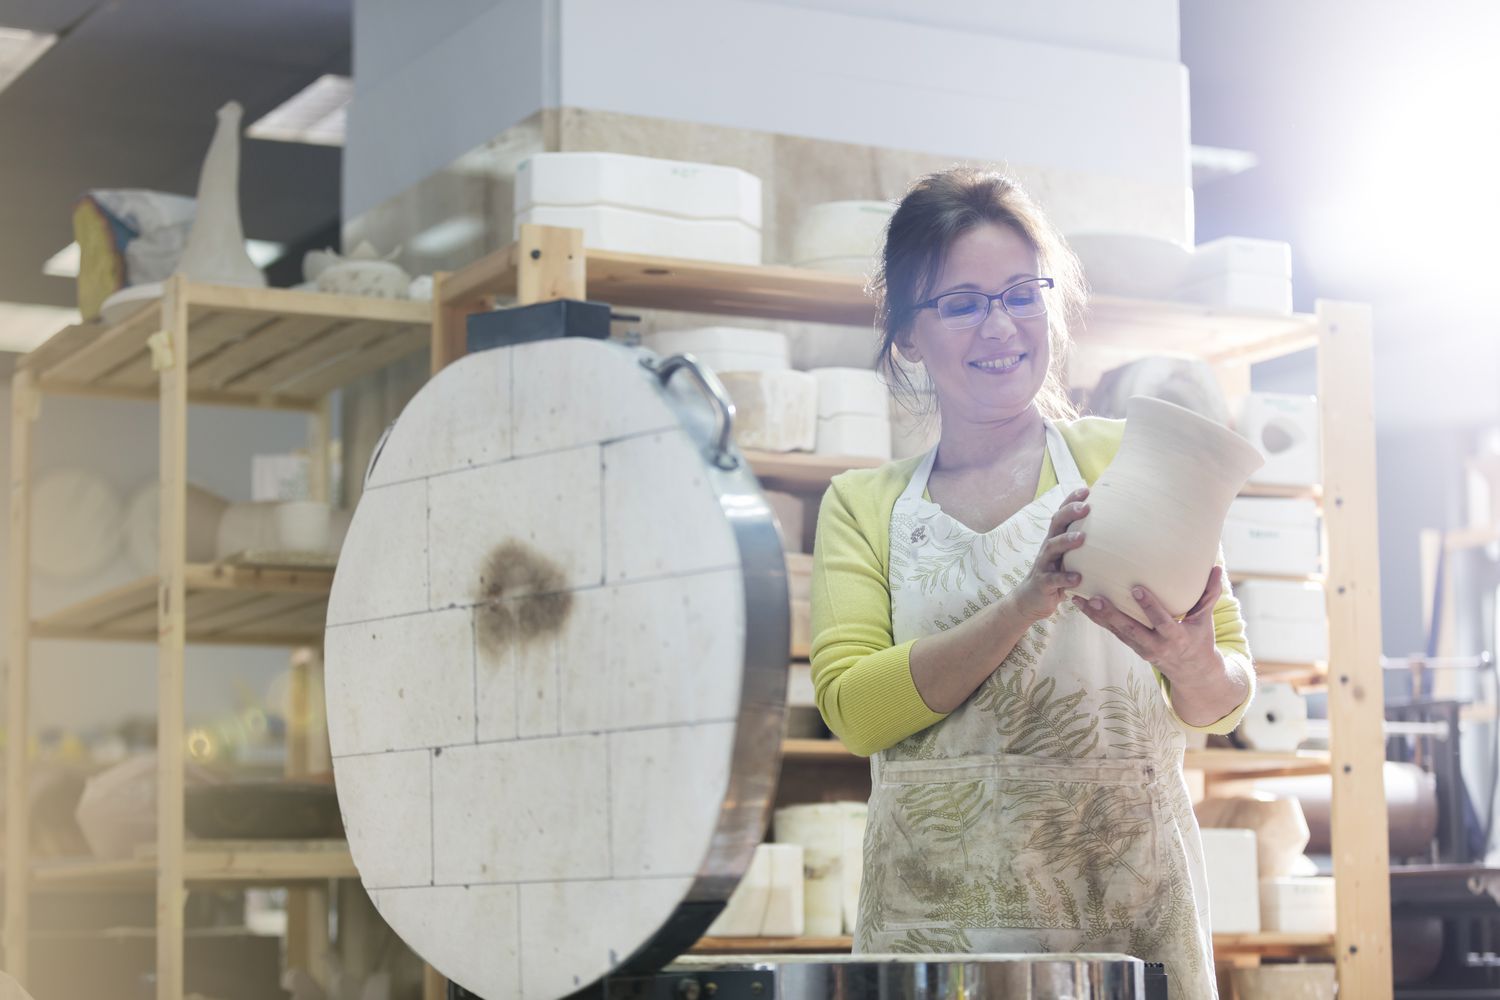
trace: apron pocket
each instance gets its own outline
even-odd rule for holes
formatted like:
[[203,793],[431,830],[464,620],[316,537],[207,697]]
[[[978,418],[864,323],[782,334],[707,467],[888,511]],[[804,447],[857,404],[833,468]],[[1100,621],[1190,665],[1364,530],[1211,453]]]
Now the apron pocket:
[[1163,881],[1157,777],[1153,765],[1143,761],[1103,759],[1074,761],[994,755],[935,761],[889,763],[883,768],[871,801],[870,822],[885,827],[877,853],[866,862],[883,868],[880,924],[889,930],[935,927],[1052,929],[1081,931],[1086,940],[1127,934],[1154,919]]

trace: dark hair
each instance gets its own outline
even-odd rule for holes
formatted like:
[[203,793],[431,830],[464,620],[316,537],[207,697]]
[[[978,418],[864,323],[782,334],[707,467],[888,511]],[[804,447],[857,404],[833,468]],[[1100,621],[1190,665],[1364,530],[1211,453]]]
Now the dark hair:
[[1064,378],[1070,324],[1081,318],[1086,292],[1079,262],[1050,222],[1015,180],[996,171],[960,166],[921,177],[910,187],[887,224],[883,249],[870,287],[877,300],[877,314],[883,333],[876,361],[895,396],[916,413],[921,396],[895,355],[896,344],[915,319],[917,304],[930,298],[952,244],[960,236],[985,222],[1009,226],[1029,243],[1038,256],[1039,275],[1054,279],[1048,314],[1050,365],[1036,402],[1047,418],[1069,418],[1077,415],[1067,395]]

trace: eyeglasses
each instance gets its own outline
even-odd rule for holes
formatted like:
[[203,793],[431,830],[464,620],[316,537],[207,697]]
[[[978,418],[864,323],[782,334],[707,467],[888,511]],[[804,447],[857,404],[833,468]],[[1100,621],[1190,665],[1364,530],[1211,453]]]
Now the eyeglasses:
[[1008,315],[1018,319],[1039,317],[1047,312],[1043,291],[1055,287],[1052,278],[1032,278],[1018,283],[997,294],[991,295],[977,291],[956,291],[937,296],[916,306],[917,309],[935,308],[944,327],[953,330],[969,329],[981,325],[988,316],[994,302],[999,301]]

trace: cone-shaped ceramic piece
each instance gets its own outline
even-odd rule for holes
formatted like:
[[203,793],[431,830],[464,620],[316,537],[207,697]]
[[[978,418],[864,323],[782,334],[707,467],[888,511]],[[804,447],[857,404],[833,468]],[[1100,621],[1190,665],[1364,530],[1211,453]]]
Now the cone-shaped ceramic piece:
[[243,108],[232,100],[217,111],[218,124],[200,173],[195,220],[177,270],[192,280],[265,288],[266,279],[250,258],[246,250],[238,203],[239,153],[239,129]]
[[1149,625],[1130,591],[1138,583],[1150,589],[1174,617],[1187,613],[1202,594],[1215,560],[1228,507],[1248,478],[1264,462],[1258,451],[1238,434],[1179,406],[1139,395],[1127,401],[1125,431],[1119,452],[1092,488],[1089,496],[1090,514],[1073,525],[1087,536],[1083,546],[1064,557],[1064,567],[1083,576],[1078,594],[1105,597],[1122,611]]

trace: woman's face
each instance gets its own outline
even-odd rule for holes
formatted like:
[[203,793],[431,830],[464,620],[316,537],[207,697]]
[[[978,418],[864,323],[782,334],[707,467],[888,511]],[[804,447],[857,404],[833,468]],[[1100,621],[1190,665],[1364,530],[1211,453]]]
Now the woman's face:
[[[997,299],[981,325],[957,331],[944,327],[935,308],[920,309],[899,347],[904,357],[924,364],[934,384],[945,425],[955,418],[976,422],[995,422],[1019,415],[1028,408],[1044,382],[1050,362],[1047,315],[1017,320],[1010,316]],[[984,223],[960,235],[949,248],[944,267],[933,287],[932,297],[959,290],[976,290],[995,295],[1026,278],[1038,277],[1036,252],[1017,231],[1006,225]]]

